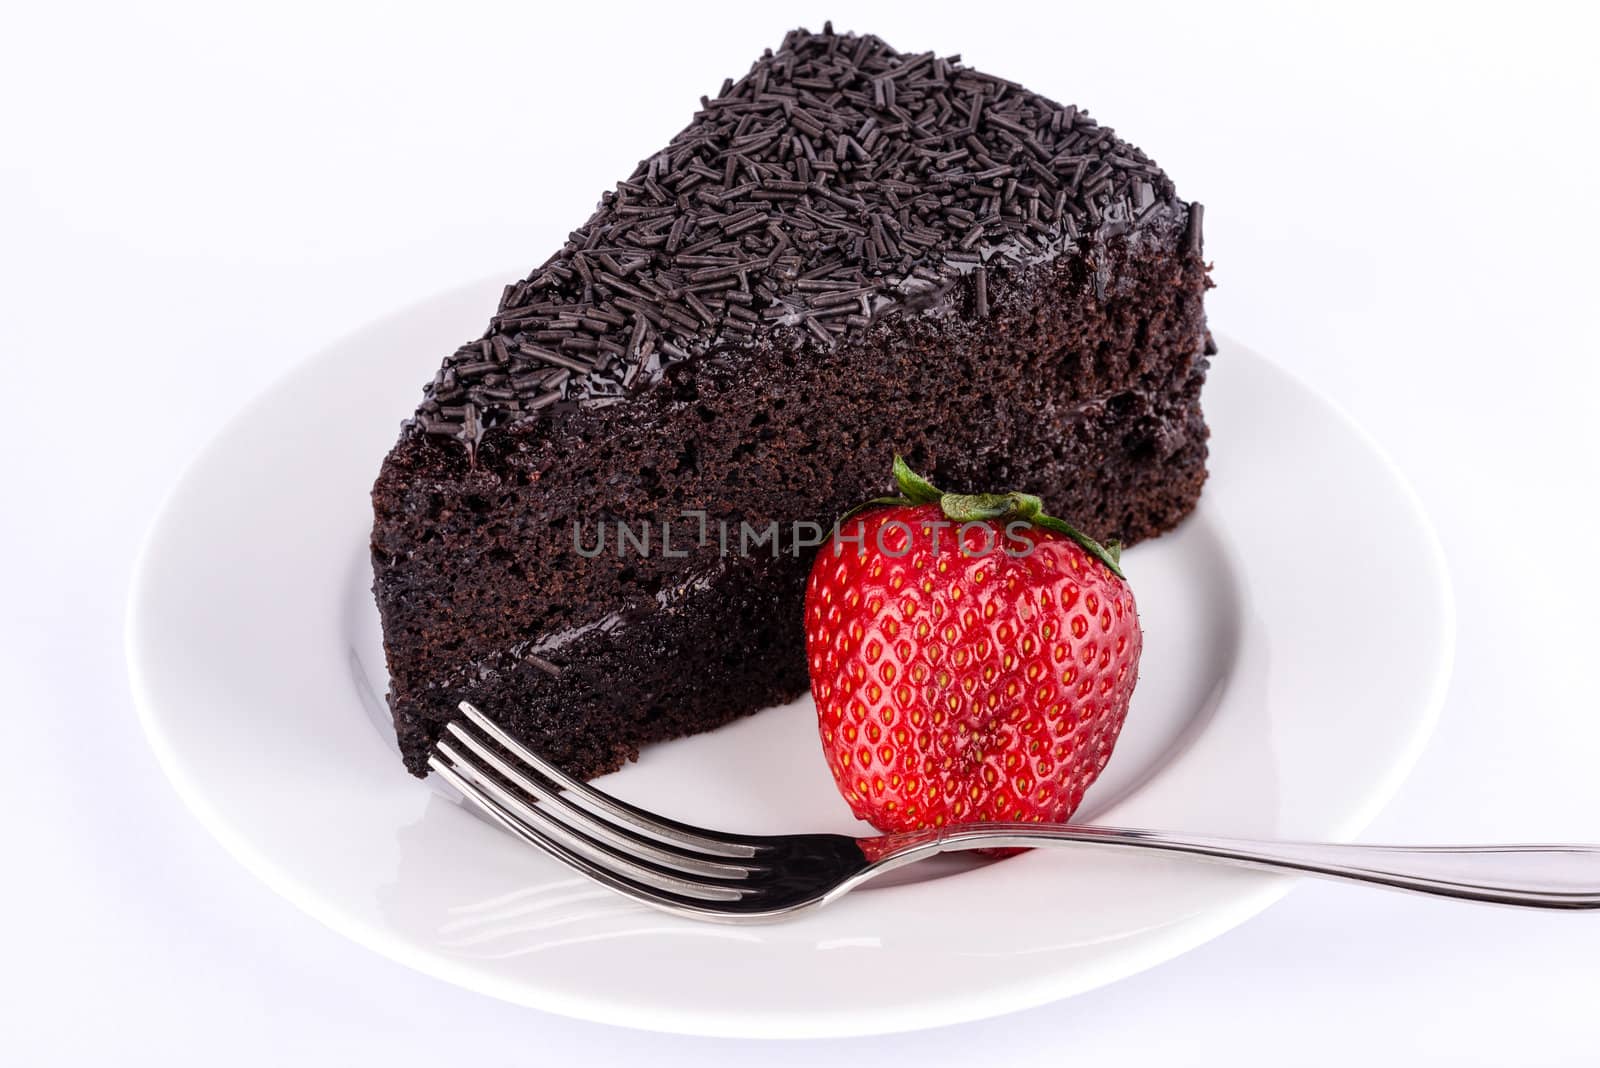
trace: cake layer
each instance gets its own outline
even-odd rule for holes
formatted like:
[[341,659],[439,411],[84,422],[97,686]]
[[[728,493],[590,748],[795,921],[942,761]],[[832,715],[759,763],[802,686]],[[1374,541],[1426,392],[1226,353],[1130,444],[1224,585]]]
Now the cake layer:
[[[444,674],[416,699],[395,705],[397,733],[408,768],[424,775],[429,749],[461,698],[495,710],[501,724],[573,773],[586,778],[617,769],[644,745],[712,728],[760,709],[792,700],[807,689],[801,610],[811,553],[769,555],[763,547],[752,555],[696,559],[667,584],[596,617],[491,651],[479,647],[471,660],[446,659],[436,666]],[[1077,415],[1058,432],[1062,459],[1043,465],[1057,492],[1045,492],[1052,510],[1099,517],[1090,531],[1104,535],[1107,521],[1153,532],[1171,527],[1191,509],[1205,479],[1205,432],[1196,397],[1169,409],[1153,408],[1149,397],[1138,397],[1121,413],[1111,406]],[[1125,416],[1172,428],[1161,464],[1150,464],[1143,439],[1130,441],[1123,432]],[[1097,478],[1083,479],[1073,474],[1080,457],[1095,456]],[[615,559],[617,538],[608,533],[605,550]],[[595,547],[593,528],[584,533],[586,547]]]
[[[666,148],[646,158],[549,260],[507,290],[488,332],[444,360],[409,428],[475,450],[492,443],[495,429],[617,403],[672,377],[671,368],[698,356],[774,334],[828,348],[891,318],[957,314],[986,318],[992,273],[1067,257],[1101,290],[1116,282],[1103,254],[1111,241],[1177,234],[1185,252],[1200,252],[1200,210],[1179,200],[1169,178],[1144,153],[1080,111],[960,64],[959,57],[899,53],[876,36],[835,35],[829,25],[820,35],[797,29],[738,81],[728,80]],[[1102,386],[1095,368],[1086,368],[1082,383],[1090,395]]]

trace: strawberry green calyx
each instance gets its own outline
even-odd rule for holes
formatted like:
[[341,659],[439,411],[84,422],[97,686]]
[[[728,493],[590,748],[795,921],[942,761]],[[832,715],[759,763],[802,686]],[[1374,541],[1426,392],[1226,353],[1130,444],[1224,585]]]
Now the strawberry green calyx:
[[1062,520],[1044,513],[1041,499],[1034,495],[1020,492],[969,494],[944,493],[913,471],[901,456],[895,454],[892,471],[902,496],[898,498],[883,498],[870,502],[871,505],[907,504],[916,505],[938,503],[946,517],[955,522],[991,521],[1004,522],[1021,521],[1065,536],[1076,542],[1120,578],[1126,578],[1120,566],[1120,544],[1114,541],[1104,545]]
[[958,522],[982,520],[1009,520],[1018,519],[1031,522],[1042,513],[1042,502],[1037,496],[1017,492],[1000,494],[942,494],[938,501],[946,517]]
[[905,500],[913,504],[937,503],[945,495],[911,469],[902,456],[896,453],[892,465],[892,474]]

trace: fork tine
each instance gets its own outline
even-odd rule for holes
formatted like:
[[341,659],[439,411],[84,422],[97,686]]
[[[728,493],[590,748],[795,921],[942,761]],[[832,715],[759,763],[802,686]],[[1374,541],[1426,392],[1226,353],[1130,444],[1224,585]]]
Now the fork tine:
[[429,759],[431,767],[513,833],[611,886],[633,896],[665,894],[680,900],[688,899],[706,905],[718,902],[738,902],[747,893],[734,884],[703,882],[635,858],[561,823],[523,801],[441,740],[434,746],[438,755]]
[[548,838],[520,820],[491,796],[437,757],[429,757],[429,766],[500,826],[520,840],[592,879],[604,887],[633,901],[679,913],[689,913],[709,919],[723,919],[723,915],[715,902],[683,897],[632,881]]
[[[539,784],[491,750],[458,721],[448,725],[447,730],[472,752],[474,759],[489,765],[510,785],[521,791],[531,802],[543,804],[551,819],[570,825],[577,822],[586,836],[599,838],[625,853],[693,874],[732,879],[743,879],[762,869],[726,860],[715,860],[698,853],[692,853],[637,833],[627,826],[615,823],[571,802],[557,790]],[[452,754],[451,760],[462,762]]]
[[732,837],[655,815],[615,798],[573,778],[519,743],[469,702],[463,701],[457,706],[469,720],[497,743],[533,769],[542,777],[586,804],[604,811],[620,823],[680,845],[723,857],[746,858],[757,854],[757,846]]

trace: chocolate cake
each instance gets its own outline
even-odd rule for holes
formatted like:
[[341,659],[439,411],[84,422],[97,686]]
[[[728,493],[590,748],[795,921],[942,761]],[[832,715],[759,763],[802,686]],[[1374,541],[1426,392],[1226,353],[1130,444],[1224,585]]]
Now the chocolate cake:
[[931,53],[901,54],[878,38],[798,30],[701,105],[686,128],[637,167],[548,261],[508,287],[485,333],[447,357],[377,476],[371,549],[391,680],[389,699],[407,768],[422,776],[429,747],[465,698],[579,777],[614,770],[651,742],[702,731],[803,693],[807,685],[800,607],[814,540],[847,508],[884,492],[894,452],[945,488],[1029,490],[1093,537],[1130,543],[1167,531],[1193,508],[1205,477],[1206,433],[1199,400],[1207,363],[1200,205],[1183,202],[1156,163],[1084,113]]

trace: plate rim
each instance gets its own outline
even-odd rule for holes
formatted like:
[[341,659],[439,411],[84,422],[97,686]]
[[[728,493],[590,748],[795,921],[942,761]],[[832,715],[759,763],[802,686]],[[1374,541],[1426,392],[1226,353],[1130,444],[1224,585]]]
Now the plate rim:
[[[1106,962],[1044,975],[1030,985],[1010,985],[991,995],[931,998],[908,1008],[812,1012],[798,1028],[796,1015],[783,1016],[784,1027],[760,1014],[658,1008],[575,995],[549,987],[530,989],[389,934],[316,892],[235,830],[189,777],[163,726],[138,653],[144,640],[139,613],[153,579],[149,564],[184,492],[217,441],[268,402],[288,382],[377,324],[400,318],[465,287],[452,287],[397,307],[334,338],[293,363],[230,414],[176,475],[143,535],[133,562],[124,615],[124,651],[136,715],[157,762],[185,806],[229,855],[272,890],[327,927],[387,959],[458,986],[508,1002],[593,1022],[668,1033],[748,1038],[820,1038],[904,1032],[986,1018],[1050,1003],[1121,979],[1188,952],[1265,910],[1296,886],[1296,877],[1261,875],[1229,902],[1163,928],[1163,935]],[[1438,656],[1416,724],[1403,746],[1396,745],[1385,774],[1350,811],[1333,838],[1346,840],[1361,832],[1391,800],[1424,751],[1440,719],[1453,672],[1457,625],[1455,594],[1444,548],[1415,488],[1378,442],[1339,405],[1290,369],[1229,336],[1217,334],[1221,350],[1248,352],[1318,402],[1348,435],[1366,449],[1391,480],[1412,520],[1428,563],[1440,626]]]

